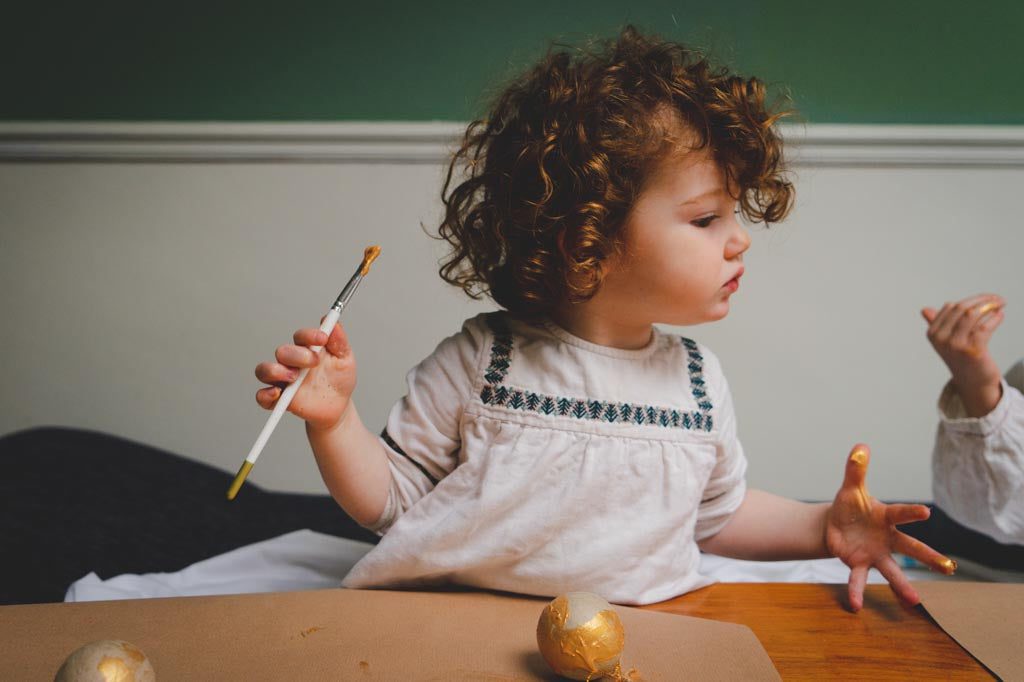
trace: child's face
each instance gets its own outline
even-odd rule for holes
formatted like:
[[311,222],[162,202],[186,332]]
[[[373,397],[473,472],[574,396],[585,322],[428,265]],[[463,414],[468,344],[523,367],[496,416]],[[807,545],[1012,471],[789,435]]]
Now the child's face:
[[736,292],[743,269],[742,255],[750,245],[749,232],[737,221],[736,202],[727,192],[724,175],[708,150],[698,150],[666,164],[651,180],[632,209],[624,233],[624,247],[620,256],[611,261],[600,290],[614,301],[618,314],[629,316],[629,322],[641,323],[658,322],[677,325],[691,325],[721,319],[728,314],[730,297]]

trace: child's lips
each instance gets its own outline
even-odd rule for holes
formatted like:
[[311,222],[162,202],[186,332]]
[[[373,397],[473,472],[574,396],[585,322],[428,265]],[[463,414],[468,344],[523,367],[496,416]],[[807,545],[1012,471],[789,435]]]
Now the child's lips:
[[744,269],[741,269],[734,278],[730,279],[723,287],[733,293],[737,291],[739,287],[740,278],[744,275]]

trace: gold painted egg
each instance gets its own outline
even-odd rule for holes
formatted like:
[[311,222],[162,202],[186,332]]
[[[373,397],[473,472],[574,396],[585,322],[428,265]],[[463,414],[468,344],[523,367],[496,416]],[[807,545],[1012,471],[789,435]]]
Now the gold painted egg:
[[70,654],[56,674],[53,682],[155,682],[155,670],[146,655],[137,647],[129,642],[118,640],[99,640],[84,645]]
[[576,680],[595,680],[607,674],[619,678],[619,659],[624,646],[625,633],[618,615],[609,603],[598,595],[587,592],[571,592],[554,598],[542,611],[537,628],[537,637],[540,653],[556,674]]

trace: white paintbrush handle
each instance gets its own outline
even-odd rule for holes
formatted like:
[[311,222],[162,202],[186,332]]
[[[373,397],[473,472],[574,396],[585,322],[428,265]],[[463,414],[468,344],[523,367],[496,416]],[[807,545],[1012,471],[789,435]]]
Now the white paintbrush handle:
[[[281,418],[286,411],[296,393],[306,377],[310,368],[303,368],[293,382],[285,388],[258,437],[245,459],[250,464],[255,463]],[[321,325],[320,330],[329,336],[340,316],[340,311],[332,307]],[[310,346],[310,350],[319,355],[322,350],[322,346]]]

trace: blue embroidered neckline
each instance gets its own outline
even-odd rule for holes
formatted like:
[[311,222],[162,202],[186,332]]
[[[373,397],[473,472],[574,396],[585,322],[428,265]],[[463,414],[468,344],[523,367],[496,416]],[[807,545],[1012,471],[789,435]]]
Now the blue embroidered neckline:
[[569,416],[574,418],[612,423],[618,422],[710,432],[713,428],[712,405],[706,391],[706,383],[703,376],[703,358],[695,341],[685,337],[680,338],[688,353],[688,369],[693,395],[697,402],[698,410],[686,411],[656,406],[551,396],[511,386],[504,383],[512,361],[513,337],[503,314],[497,313],[486,316],[487,323],[494,334],[489,364],[484,373],[485,384],[479,396],[485,405],[491,405],[555,416]]

